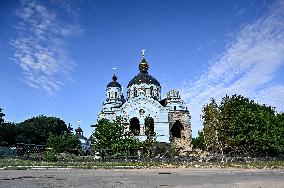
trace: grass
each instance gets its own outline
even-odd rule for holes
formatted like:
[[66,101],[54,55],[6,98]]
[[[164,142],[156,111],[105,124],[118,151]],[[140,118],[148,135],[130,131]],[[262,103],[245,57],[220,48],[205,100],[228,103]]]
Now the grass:
[[242,163],[231,162],[227,163],[223,163],[217,162],[213,163],[199,162],[168,162],[158,161],[136,162],[111,162],[89,161],[78,161],[80,162],[70,161],[49,162],[43,161],[37,161],[18,159],[0,159],[0,169],[20,169],[43,168],[69,168],[92,169],[100,169],[98,168],[107,169],[112,169],[117,168],[128,169],[151,168],[231,168],[254,169],[284,169],[284,161],[257,161]]

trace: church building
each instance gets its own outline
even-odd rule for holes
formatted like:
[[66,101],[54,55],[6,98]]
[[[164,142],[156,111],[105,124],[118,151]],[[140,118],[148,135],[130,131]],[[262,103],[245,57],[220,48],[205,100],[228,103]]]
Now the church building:
[[141,140],[145,140],[147,136],[156,136],[156,140],[160,142],[169,142],[182,151],[191,151],[191,133],[190,114],[185,104],[181,99],[179,91],[173,90],[168,91],[165,98],[161,100],[161,85],[158,80],[148,73],[149,65],[145,59],[144,54],[144,50],[142,50],[143,55],[141,63],[139,65],[139,73],[128,83],[127,90],[127,98],[124,97],[122,86],[119,84],[117,76],[114,74],[111,82],[107,85],[106,92],[106,98],[103,104],[102,109],[98,116],[98,120],[103,119],[114,120],[118,117],[124,117],[129,123],[128,130],[131,132]]

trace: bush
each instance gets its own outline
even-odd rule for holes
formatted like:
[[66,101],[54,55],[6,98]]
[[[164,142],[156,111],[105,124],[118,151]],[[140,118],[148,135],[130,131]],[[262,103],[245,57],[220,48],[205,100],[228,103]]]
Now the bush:
[[80,141],[79,140],[75,135],[68,133],[64,133],[63,135],[59,135],[59,136],[51,134],[48,139],[47,144],[48,147],[52,148],[52,150],[56,153],[68,152],[72,150],[76,149],[81,151],[82,150]]
[[[96,129],[92,136],[92,142],[94,151],[99,151],[106,150],[107,155],[110,155],[116,157],[126,157],[133,154],[135,149],[139,148],[140,144],[137,138],[136,138],[132,135],[127,133],[126,130],[127,123],[125,119],[118,118],[114,121],[110,121],[106,119],[103,119],[98,122],[96,126]],[[102,156],[105,153],[101,153]]]
[[43,158],[45,161],[52,162],[56,162],[58,159],[55,151],[53,150],[49,150],[51,151],[47,151],[43,156]]

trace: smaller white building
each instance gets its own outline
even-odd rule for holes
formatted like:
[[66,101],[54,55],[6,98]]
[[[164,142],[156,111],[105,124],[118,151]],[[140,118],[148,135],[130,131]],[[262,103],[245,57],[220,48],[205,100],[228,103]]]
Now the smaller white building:
[[79,128],[75,129],[76,137],[80,140],[83,152],[85,153],[88,152],[89,149],[91,145],[91,140],[86,138],[83,134],[83,129],[82,131],[81,127],[77,127]]

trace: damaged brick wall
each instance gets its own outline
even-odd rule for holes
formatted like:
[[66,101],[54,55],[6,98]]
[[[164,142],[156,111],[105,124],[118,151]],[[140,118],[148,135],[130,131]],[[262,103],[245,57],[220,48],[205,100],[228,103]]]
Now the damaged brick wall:
[[175,147],[181,156],[187,155],[192,149],[191,140],[192,142],[192,133],[190,121],[190,115],[188,111],[175,111],[173,112],[169,112],[169,125],[170,141],[172,146]]

